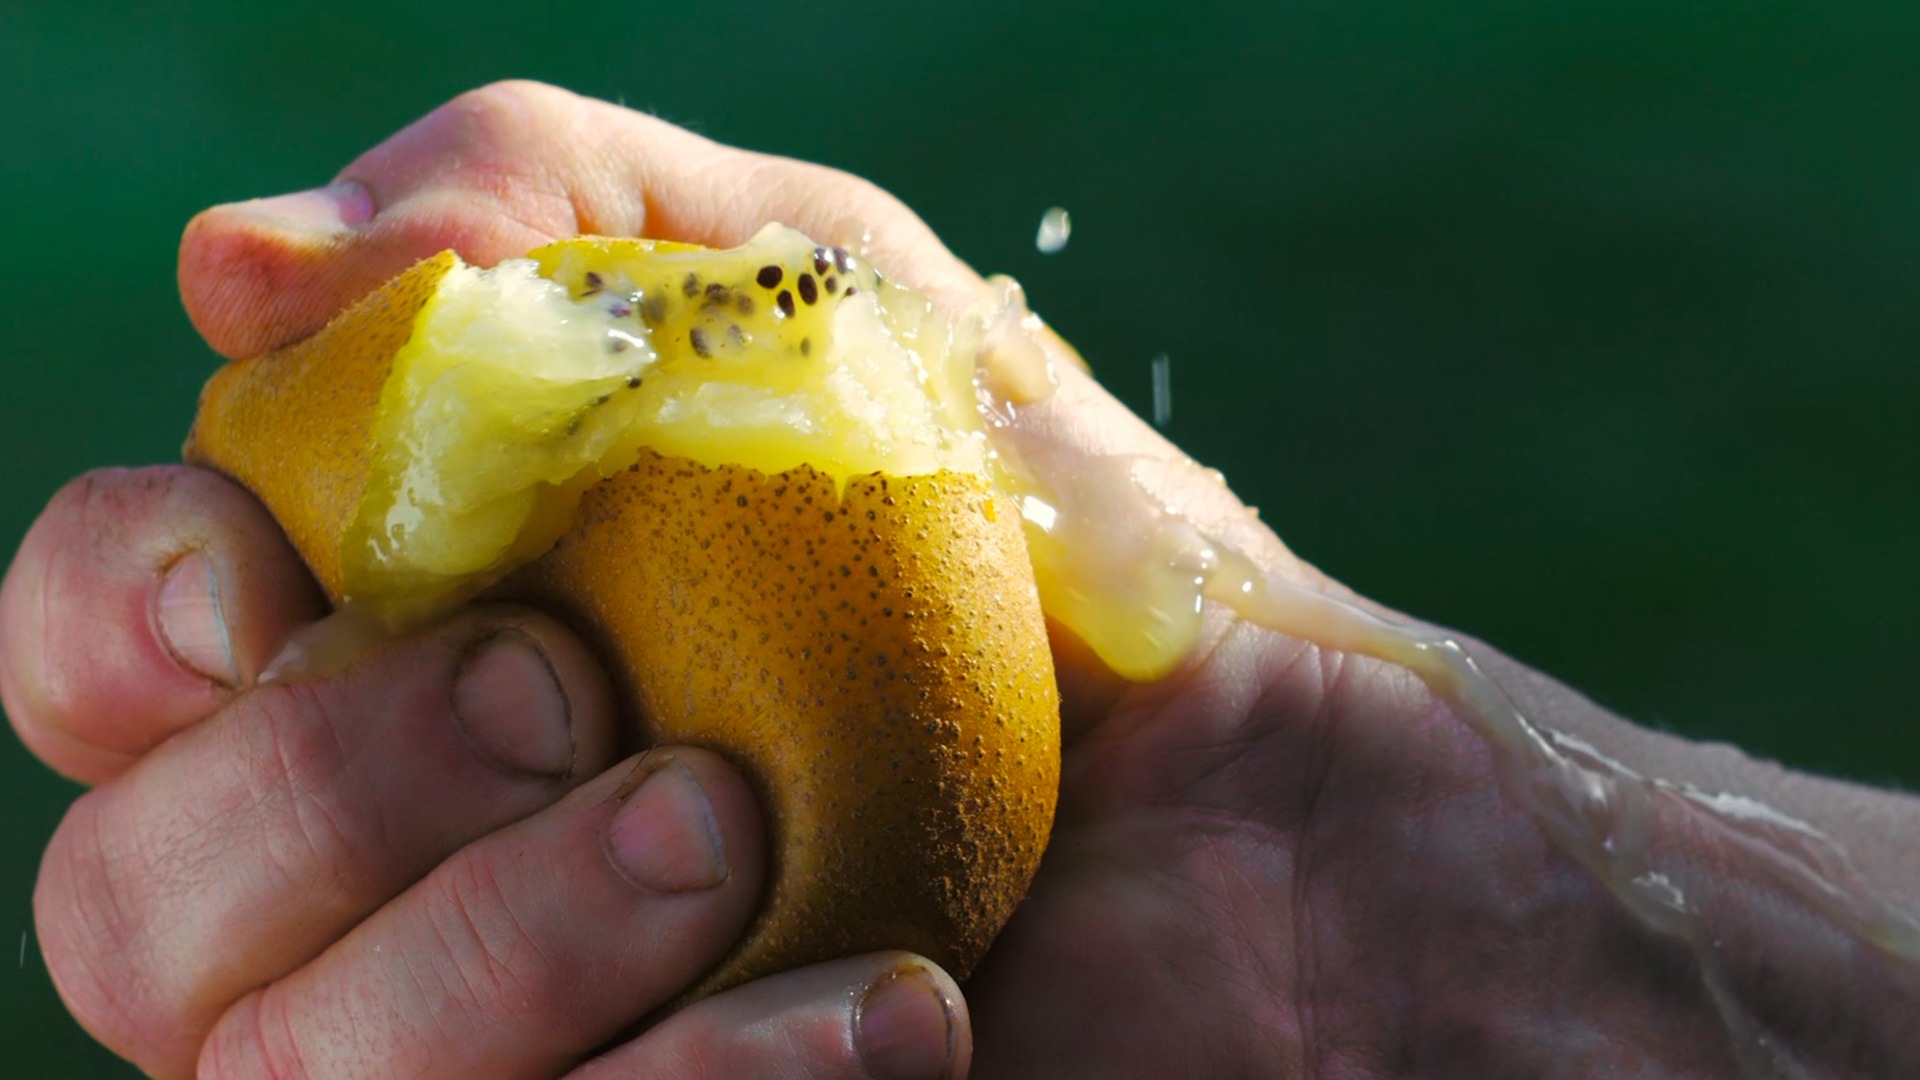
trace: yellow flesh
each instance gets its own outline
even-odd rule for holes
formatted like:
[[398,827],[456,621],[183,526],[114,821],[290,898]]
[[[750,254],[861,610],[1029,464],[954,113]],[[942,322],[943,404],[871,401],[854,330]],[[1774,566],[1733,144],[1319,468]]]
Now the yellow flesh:
[[[419,625],[445,613],[549,548],[569,527],[584,489],[628,467],[644,447],[711,466],[740,465],[772,476],[805,464],[844,484],[864,475],[987,474],[991,458],[972,381],[986,328],[976,320],[947,321],[921,295],[884,281],[871,267],[781,226],[769,226],[740,248],[721,250],[658,241],[582,238],[559,242],[487,270],[456,264],[439,277],[396,355],[371,424],[372,460],[354,518],[340,541],[339,592],[353,606],[393,628]],[[1145,680],[1164,674],[1190,647],[1200,624],[1191,578],[1150,547],[1155,529],[1103,531],[1124,509],[1068,506],[1083,494],[1037,490],[995,469],[997,481],[1017,494],[1044,607],[1124,675]],[[1088,551],[1128,548],[1106,571],[1087,574]],[[1085,492],[1113,488],[1086,477]]]
[[867,474],[985,473],[987,454],[970,382],[976,346],[918,295],[892,285],[845,253],[817,247],[801,233],[771,225],[742,247],[723,251],[653,241],[582,239],[560,242],[487,271],[459,265],[447,272],[419,314],[413,336],[396,355],[372,425],[375,459],[357,514],[340,547],[344,599],[393,626],[414,624],[441,614],[547,548],[568,528],[584,488],[631,465],[643,447],[713,466],[731,463],[774,475],[806,463],[840,483]]

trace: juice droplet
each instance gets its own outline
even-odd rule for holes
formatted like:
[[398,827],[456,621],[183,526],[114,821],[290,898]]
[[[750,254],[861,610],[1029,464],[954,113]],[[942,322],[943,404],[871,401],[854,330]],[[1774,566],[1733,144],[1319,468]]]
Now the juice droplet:
[[1164,429],[1170,424],[1172,407],[1170,364],[1170,357],[1164,352],[1154,357],[1151,362],[1153,423],[1158,428]]
[[1065,249],[1071,234],[1071,219],[1068,211],[1055,205],[1044,212],[1036,235],[1035,246],[1040,253],[1050,255],[1057,254]]

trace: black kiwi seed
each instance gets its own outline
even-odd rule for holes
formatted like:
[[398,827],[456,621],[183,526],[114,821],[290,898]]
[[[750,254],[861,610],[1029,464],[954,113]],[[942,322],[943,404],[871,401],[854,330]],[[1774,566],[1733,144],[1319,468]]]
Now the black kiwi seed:
[[827,276],[824,281],[823,286],[826,293],[830,295],[838,290],[838,279],[833,276]]
[[818,296],[818,288],[812,275],[803,273],[798,277],[797,286],[800,298],[803,302],[809,305],[816,303]]
[[642,377],[636,374],[630,374],[625,378],[626,386],[630,389],[638,389],[642,384]]
[[699,295],[701,290],[699,279],[695,273],[689,271],[682,284],[682,291],[687,298],[693,298]]
[[834,263],[841,273],[851,273],[850,255],[844,248],[834,247],[831,252]]
[[608,344],[608,351],[612,353],[620,353],[625,351],[631,347],[631,343],[623,337],[614,337],[609,339]]
[[731,292],[727,286],[716,282],[708,284],[705,289],[705,296],[707,300],[717,304],[724,304],[731,298]]
[[793,317],[796,312],[795,303],[791,292],[783,289],[777,294],[776,303],[782,313],[788,317]]
[[584,295],[592,295],[601,291],[603,287],[603,282],[599,274],[593,271],[587,271],[584,276],[585,287]]
[[813,264],[816,273],[824,274],[829,264],[827,250],[823,248],[815,248],[813,252]]
[[702,328],[696,327],[689,330],[689,342],[695,353],[702,357],[710,357],[711,355],[705,332]]
[[845,291],[844,295],[851,297],[857,293],[857,287],[853,285],[849,285]]
[[666,307],[666,299],[656,294],[642,297],[639,308],[643,320],[650,324],[658,324],[664,318]]
[[756,276],[756,282],[763,288],[772,289],[779,285],[783,277],[783,269],[776,265],[767,265],[760,268]]
[[621,301],[615,301],[608,306],[608,314],[614,318],[626,318],[632,314],[632,308],[629,303]]
[[751,296],[746,293],[737,293],[734,298],[735,307],[741,315],[751,315],[754,311],[756,306]]
[[809,356],[811,351],[811,337],[803,337],[800,343],[800,351],[803,356]]

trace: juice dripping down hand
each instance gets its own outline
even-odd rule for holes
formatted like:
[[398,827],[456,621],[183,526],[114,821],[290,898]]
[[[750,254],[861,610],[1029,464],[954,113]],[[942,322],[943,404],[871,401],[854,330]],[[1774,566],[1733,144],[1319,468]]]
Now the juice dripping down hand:
[[[704,1000],[635,1034],[635,1024],[696,980],[747,926],[764,872],[764,835],[751,792],[722,760],[684,748],[617,763],[607,677],[565,627],[526,610],[482,605],[321,680],[260,686],[260,671],[324,606],[299,561],[257,503],[214,475],[180,466],[91,473],[60,492],[27,537],[0,592],[0,698],[24,743],[54,769],[91,785],[51,839],[36,896],[37,935],[63,1000],[94,1036],[153,1075],[404,1077],[1354,1075],[1920,1075],[1920,979],[1901,899],[1920,896],[1920,800],[1812,777],[1637,728],[1480,645],[1401,623],[1300,563],[1225,490],[1097,388],[1051,335],[1019,325],[984,358],[1003,451],[1036,493],[1035,553],[1064,544],[1067,566],[1118,568],[1097,610],[1155,620],[1201,593],[1210,599],[1168,669],[1141,683],[1121,678],[1061,609],[1054,612],[1066,740],[1059,819],[1033,893],[965,988],[915,956],[872,954],[778,975]],[[298,339],[409,263],[447,247],[485,264],[582,231],[732,245],[775,219],[840,243],[956,312],[980,301],[983,284],[894,199],[849,175],[721,147],[647,117],[536,85],[507,84],[465,95],[391,138],[314,193],[211,210],[188,228],[180,280],[193,320],[219,352],[246,357]]]

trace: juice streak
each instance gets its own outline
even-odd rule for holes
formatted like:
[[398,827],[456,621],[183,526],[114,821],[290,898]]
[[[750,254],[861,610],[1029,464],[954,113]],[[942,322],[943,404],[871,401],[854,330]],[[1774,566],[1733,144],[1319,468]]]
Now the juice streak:
[[1703,913],[1725,885],[1664,863],[1653,837],[1655,813],[1677,810],[1702,832],[1740,852],[1752,883],[1786,896],[1892,960],[1920,965],[1920,923],[1878,894],[1840,846],[1809,824],[1749,798],[1648,777],[1526,717],[1459,641],[1439,631],[1399,625],[1335,598],[1271,574],[1149,493],[1143,471],[1190,470],[1189,482],[1223,484],[1219,474],[1193,464],[1103,454],[1072,446],[1024,422],[1058,385],[1016,285],[998,278],[981,357],[982,413],[1010,484],[1019,494],[1044,605],[1122,674],[1143,679],[1165,673],[1187,653],[1199,634],[1204,600],[1219,602],[1252,623],[1340,652],[1369,657],[1409,669],[1491,748],[1498,782],[1559,850],[1580,862],[1643,926],[1684,943],[1693,953],[1743,1070],[1751,1077],[1796,1077],[1807,1070],[1758,1023],[1732,990],[1722,948]]

